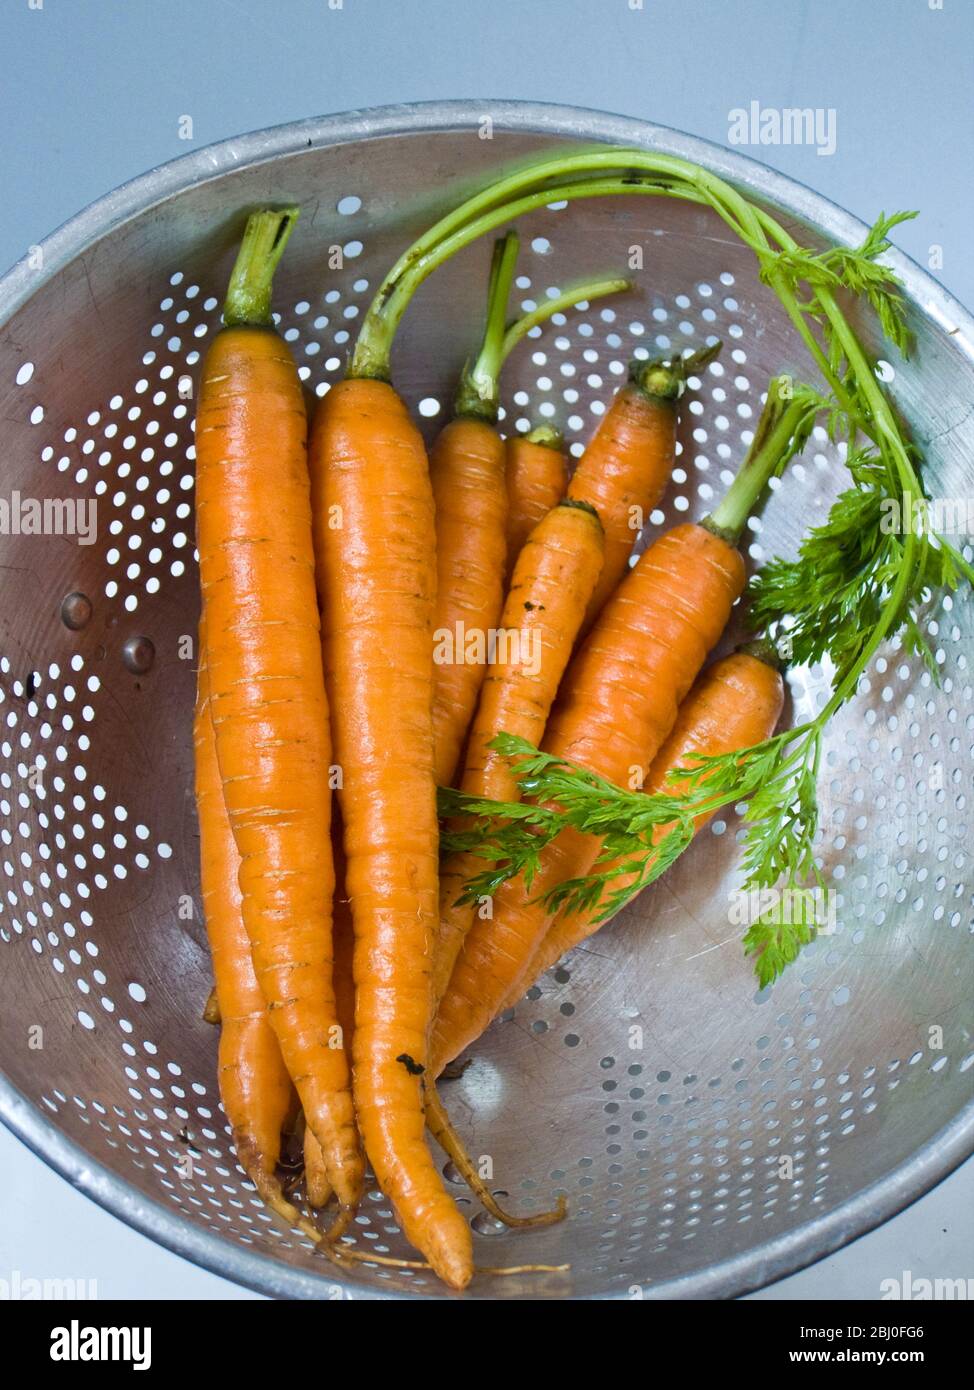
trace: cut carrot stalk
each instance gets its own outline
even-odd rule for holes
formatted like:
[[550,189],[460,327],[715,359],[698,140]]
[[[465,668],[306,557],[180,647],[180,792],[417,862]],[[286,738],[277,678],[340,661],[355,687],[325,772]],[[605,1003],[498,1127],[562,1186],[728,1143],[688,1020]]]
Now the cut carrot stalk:
[[[680,795],[688,786],[674,774],[693,767],[698,758],[740,751],[772,736],[784,705],[784,684],[777,666],[767,648],[750,645],[721,660],[702,673],[680,707],[675,726],[652,763],[643,788],[647,794]],[[527,988],[562,957],[605,924],[596,907],[590,911],[566,913],[555,917],[524,973],[505,1000],[501,1009],[513,1006]],[[612,878],[612,888],[621,890],[637,880],[637,870]],[[632,854],[623,859],[598,864],[598,871],[607,873],[633,861]],[[703,811],[693,821],[697,831],[710,820],[714,811]],[[653,838],[659,844],[671,826],[658,826]],[[706,776],[699,785],[706,786]]]
[[[788,447],[808,407],[779,395],[774,382],[750,452],[732,487],[713,515],[699,524],[682,524],[665,533],[641,557],[611,598],[567,671],[544,741],[544,750],[622,785],[639,785],[676,722],[680,705],[725,626],[745,583],[744,563],[736,547],[748,515],[768,482],[789,456]],[[522,978],[551,921],[543,896],[567,880],[587,875],[599,853],[599,838],[568,826],[544,849],[539,870],[529,890],[521,879],[507,880],[494,897],[492,920],[476,920],[466,939],[438,1012],[430,1065],[434,1075],[482,1032]]]
[[[490,746],[500,731],[515,733],[535,743],[540,741],[573,644],[598,579],[603,557],[603,529],[593,507],[566,500],[553,508],[531,534],[518,559],[501,620],[501,631],[507,639],[488,669],[469,739],[461,789],[465,794],[509,801],[519,799],[519,784],[511,764]],[[433,1001],[438,1002],[447,987],[457,956],[478,911],[477,903],[459,902],[465,882],[483,866],[483,861],[471,853],[450,854],[441,865],[438,933],[433,968]]]
[[532,530],[552,508],[564,497],[567,484],[567,465],[562,434],[552,426],[542,425],[522,435],[510,436],[506,442],[505,474],[508,503],[507,534],[508,582],[518,556]]
[[563,1221],[567,1211],[567,1202],[561,1196],[553,1210],[522,1217],[512,1215],[500,1205],[470,1158],[433,1086],[429,1084],[426,1089],[426,1103],[427,1125],[430,1132],[453,1163],[467,1185],[490,1214],[505,1226],[516,1229],[541,1228]]
[[356,1131],[346,1055],[333,1041],[337,1024],[332,986],[330,800],[328,776],[331,754],[314,579],[304,403],[295,361],[271,325],[272,277],[297,216],[294,209],[256,213],[249,220],[227,293],[224,328],[212,342],[203,367],[198,409],[196,507],[203,607],[208,636],[208,678],[218,763],[230,825],[240,859],[241,910],[258,979],[288,1073],[295,1084],[307,1121],[320,1143],[329,1179],[343,1204],[356,1205],[362,1192],[364,1169]]

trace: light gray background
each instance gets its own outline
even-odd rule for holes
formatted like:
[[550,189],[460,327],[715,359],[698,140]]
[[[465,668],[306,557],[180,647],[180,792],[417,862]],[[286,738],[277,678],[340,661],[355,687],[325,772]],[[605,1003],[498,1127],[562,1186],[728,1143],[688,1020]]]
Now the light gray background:
[[[7,266],[83,205],[150,167],[227,136],[296,118],[392,102],[468,96],[563,101],[650,119],[726,144],[730,110],[750,105],[835,108],[838,148],[823,158],[811,147],[767,146],[748,151],[870,221],[881,210],[921,208],[923,217],[897,230],[895,241],[926,268],[939,247],[938,279],[974,308],[972,157],[974,153],[974,0],[641,0],[489,0],[340,0],[267,0],[4,0],[0,25],[0,189],[0,266]],[[24,1276],[96,1278],[101,1298],[254,1298],[153,1245],[78,1195],[0,1129],[0,1279],[17,1269]],[[974,1164],[970,1163],[909,1211],[826,1261],[755,1296],[763,1298],[875,1298],[885,1277],[974,1275]],[[192,117],[192,141],[179,138],[181,117]]]

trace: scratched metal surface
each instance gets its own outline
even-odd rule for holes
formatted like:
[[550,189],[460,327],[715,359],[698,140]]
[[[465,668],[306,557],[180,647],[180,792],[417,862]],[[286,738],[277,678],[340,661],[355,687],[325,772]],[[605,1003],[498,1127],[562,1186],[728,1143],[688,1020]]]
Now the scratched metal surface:
[[[667,130],[563,108],[495,105],[494,140],[478,140],[476,107],[452,103],[301,123],[206,150],[122,189],[45,242],[43,265],[20,265],[0,286],[0,408],[4,422],[3,497],[97,500],[99,539],[0,535],[0,957],[3,961],[0,1113],[31,1145],[95,1199],[184,1255],[270,1293],[321,1298],[336,1280],[303,1239],[263,1213],[235,1163],[215,1092],[215,1034],[199,1018],[211,982],[199,909],[190,738],[194,672],[179,643],[194,632],[199,603],[193,549],[192,399],[181,388],[212,335],[244,209],[267,200],[297,200],[305,211],[278,279],[280,321],[311,391],[335,379],[379,276],[414,233],[492,171],[542,147],[594,139],[636,143],[694,157],[748,186],[812,239],[858,240],[860,225],[811,193],[753,164]],[[939,688],[903,653],[885,650],[857,699],[833,723],[821,785],[824,869],[840,891],[837,934],[818,941],[773,989],[758,994],[726,911],[735,876],[737,819],[719,821],[656,887],[546,979],[475,1047],[471,1067],[444,1091],[476,1156],[490,1156],[496,1189],[529,1211],[566,1192],[572,1214],[563,1227],[535,1234],[496,1233],[458,1186],[478,1234],[479,1263],[571,1262],[566,1276],[477,1281],[467,1297],[576,1297],[728,1295],[780,1276],[877,1223],[948,1171],[971,1149],[971,782],[974,709],[971,602],[965,598],[932,606],[927,618],[944,675]],[[521,347],[504,378],[505,428],[546,417],[560,423],[577,454],[631,358],[721,336],[727,346],[689,398],[674,483],[648,529],[705,513],[739,461],[770,373],[809,366],[747,253],[706,210],[636,198],[541,211],[523,225],[522,299],[626,264],[630,246],[645,247],[635,293],[570,315]],[[893,365],[892,390],[927,457],[931,492],[965,498],[972,488],[972,321],[928,276],[902,261],[919,348],[913,363]],[[395,362],[397,384],[434,431],[480,310],[488,247],[476,247],[434,278],[407,317]],[[748,534],[749,562],[789,551],[841,486],[841,460],[820,434]],[[424,1273],[361,1268],[355,1287],[374,1296],[440,1296]],[[406,1254],[389,1205],[371,1193],[356,1230],[361,1246]],[[822,672],[790,676],[790,717],[811,713],[825,695]],[[89,598],[91,619],[76,631],[61,621],[62,599],[73,592]],[[150,639],[152,662],[124,658],[134,638]],[[344,270],[328,270],[327,246],[345,246]],[[781,1155],[793,1158],[793,1178],[778,1178]]]

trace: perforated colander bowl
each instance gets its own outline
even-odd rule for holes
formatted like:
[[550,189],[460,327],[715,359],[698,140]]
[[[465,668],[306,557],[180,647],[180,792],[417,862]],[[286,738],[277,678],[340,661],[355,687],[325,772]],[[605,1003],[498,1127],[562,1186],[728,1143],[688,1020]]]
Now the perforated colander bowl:
[[[183,1255],[250,1286],[282,1296],[331,1296],[344,1278],[260,1207],[233,1156],[215,1085],[216,1034],[200,1017],[211,981],[199,904],[190,740],[198,595],[193,549],[193,380],[212,334],[245,210],[269,201],[297,201],[304,211],[275,286],[281,326],[312,392],[338,378],[368,298],[402,246],[468,191],[527,155],[602,140],[691,157],[748,190],[810,244],[857,243],[862,225],[806,189],[743,158],[659,127],[565,108],[485,102],[394,108],[290,125],[196,152],[109,195],[34,250],[0,284],[0,393],[7,534],[0,535],[0,923],[3,1119],[39,1154],[109,1210]],[[829,733],[821,781],[823,871],[839,893],[836,932],[821,937],[774,987],[759,993],[729,917],[738,821],[718,820],[659,884],[553,973],[473,1049],[473,1065],[443,1093],[496,1190],[526,1212],[567,1194],[570,1220],[538,1234],[498,1233],[460,1186],[453,1187],[475,1225],[478,1263],[571,1262],[566,1275],[477,1279],[466,1297],[718,1296],[748,1290],[822,1255],[895,1212],[960,1162],[972,1143],[971,959],[972,606],[967,596],[935,600],[926,619],[942,674],[939,688],[902,650],[886,649]],[[521,300],[535,300],[583,275],[641,265],[633,294],[571,313],[522,346],[504,376],[504,428],[553,419],[578,454],[634,354],[654,355],[720,335],[726,347],[684,407],[678,468],[656,525],[706,513],[739,461],[770,374],[812,369],[752,258],[709,210],[666,200],[632,197],[542,210],[522,224]],[[974,323],[940,286],[897,255],[918,345],[913,360],[880,365],[923,453],[932,495],[963,499],[974,493]],[[398,387],[434,430],[481,313],[488,245],[480,245],[435,275],[408,314],[394,360]],[[749,560],[790,552],[843,484],[841,459],[820,431],[747,536]],[[373,1296],[441,1296],[431,1274],[360,1267],[349,1290]],[[370,1192],[355,1229],[360,1248],[408,1254],[385,1198]],[[791,675],[791,719],[819,709],[827,686],[821,671]],[[861,323],[864,340],[886,359],[871,322]],[[60,534],[29,534],[35,512]]]

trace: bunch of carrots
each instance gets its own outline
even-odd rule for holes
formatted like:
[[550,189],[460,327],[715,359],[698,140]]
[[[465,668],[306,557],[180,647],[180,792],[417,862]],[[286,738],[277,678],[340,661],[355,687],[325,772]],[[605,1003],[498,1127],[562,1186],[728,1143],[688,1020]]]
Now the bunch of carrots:
[[[448,255],[544,201],[640,191],[632,175],[604,177],[598,164],[560,183],[558,167],[507,181],[447,214],[393,266],[366,319],[346,377],[318,401],[309,422],[295,362],[272,325],[271,282],[298,215],[295,209],[260,211],[249,217],[225,301],[224,324],[204,362],[196,427],[198,540],[202,601],[195,741],[203,903],[213,958],[221,1095],[241,1163],[262,1198],[334,1260],[429,1266],[452,1288],[463,1289],[475,1273],[470,1225],[444,1184],[425,1140],[428,1128],[491,1212],[513,1227],[560,1220],[564,1207],[522,1219],[501,1210],[469,1160],[436,1091],[437,1076],[544,971],[602,922],[591,907],[558,912],[552,897],[602,864],[599,828],[568,825],[543,844],[531,876],[497,873],[495,891],[472,891],[493,866],[480,821],[462,807],[504,802],[511,822],[526,795],[523,836],[532,834],[532,791],[503,742],[511,737],[614,785],[677,794],[704,758],[744,751],[772,737],[783,708],[783,683],[773,643],[761,639],[706,667],[746,584],[738,539],[766,487],[803,443],[815,410],[790,382],[771,382],[764,414],[736,479],[708,519],[672,527],[633,560],[633,543],[671,479],[681,401],[721,346],[714,341],[674,361],[635,361],[570,476],[561,437],[547,425],[505,440],[498,430],[499,376],[510,351],[549,316],[629,286],[622,278],[589,282],[508,322],[518,242],[510,231],[494,248],[482,340],[459,378],[452,417],[428,451],[390,377],[394,331],[415,289]],[[406,1263],[356,1249],[345,1233],[364,1191],[367,1163],[422,1260]],[[281,1175],[282,1134],[301,1133],[305,1210]],[[459,633],[494,635],[483,660],[464,661]],[[438,816],[437,786],[455,788],[456,806],[444,828]],[[614,864],[624,882],[640,875],[639,862]]]

